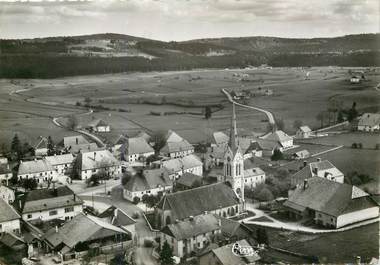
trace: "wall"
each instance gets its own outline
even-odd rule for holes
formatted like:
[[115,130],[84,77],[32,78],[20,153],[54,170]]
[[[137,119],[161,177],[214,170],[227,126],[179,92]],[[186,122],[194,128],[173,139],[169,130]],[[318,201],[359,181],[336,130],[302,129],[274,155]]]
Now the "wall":
[[128,190],[124,189],[123,193],[123,197],[128,200],[132,202],[134,197],[138,197],[141,199],[144,194],[153,195],[157,196],[156,195],[161,191],[164,195],[167,191],[171,191],[172,190],[172,186],[167,186],[165,187],[159,187],[152,189],[144,191],[134,191],[132,192]]
[[48,179],[52,178],[52,180],[56,180],[57,178],[57,173],[54,169],[53,171],[47,171],[34,173],[30,173],[26,174],[18,175],[18,179],[34,178],[40,183],[47,181],[44,179],[48,178]]
[[327,227],[336,227],[336,217],[328,215],[324,213],[320,212],[316,212],[315,215],[315,220],[314,218],[315,223],[320,224]]
[[367,209],[366,209],[338,216],[337,221],[337,228],[353,223],[369,219],[374,218],[379,216],[379,208],[377,207],[372,207]]
[[20,234],[20,220],[18,219],[14,220],[13,220],[5,222],[0,223],[1,227],[0,229],[0,233],[5,232],[13,232],[17,234]]
[[1,198],[5,201],[9,203],[12,203],[15,199],[15,192],[11,189],[5,186],[1,186],[0,184],[0,198]]
[[[84,180],[89,179],[92,175],[97,173],[98,171],[99,173],[99,169],[93,169],[95,170],[90,169],[89,170],[85,170],[81,171],[81,179]],[[110,173],[110,177],[114,177],[116,175],[121,174],[121,165],[119,166],[114,166],[106,168],[106,171]]]
[[152,152],[145,153],[139,154],[133,154],[128,156],[128,161],[131,162],[135,162],[141,160],[142,160],[143,156],[146,160],[146,158],[152,155],[154,155],[154,151]]
[[244,177],[245,187],[252,188],[256,187],[259,184],[264,183],[266,178],[265,173],[263,174],[251,176],[246,176]]
[[[26,213],[22,214],[22,219],[28,221],[37,220],[46,221],[55,219],[59,219],[64,220],[68,218],[72,219],[73,217],[77,215],[83,211],[83,209],[82,205],[75,205],[74,207],[74,211],[65,213],[65,208],[69,207],[70,206],[60,208],[47,210],[45,211],[41,211],[30,213]],[[57,210],[57,214],[51,216],[50,217],[49,212],[53,210]],[[28,215],[33,215],[29,218]]]
[[189,149],[191,150],[187,150],[178,152],[173,152],[169,154],[170,158],[177,158],[186,156],[192,154],[194,151],[194,149]]

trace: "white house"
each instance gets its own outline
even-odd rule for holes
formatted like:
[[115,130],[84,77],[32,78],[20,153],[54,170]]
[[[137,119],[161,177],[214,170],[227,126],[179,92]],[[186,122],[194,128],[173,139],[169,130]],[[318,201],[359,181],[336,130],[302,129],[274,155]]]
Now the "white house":
[[11,188],[5,185],[1,185],[0,183],[0,198],[9,203],[10,204],[12,204],[15,200],[15,193],[14,189]]
[[124,187],[123,192],[123,197],[131,202],[136,197],[141,200],[144,195],[152,195],[157,196],[160,192],[163,194],[172,191],[173,185],[173,181],[169,178],[168,174],[165,169],[161,168],[157,169],[151,169],[140,172],[133,176],[131,178]]
[[193,153],[194,152],[194,148],[187,140],[183,138],[173,131],[169,130],[167,135],[166,138],[166,144],[161,148],[160,153],[161,155],[166,156],[172,158],[184,157],[185,156]]
[[5,232],[11,232],[16,234],[20,234],[20,217],[16,210],[10,205],[2,199],[0,197],[0,235]]
[[300,126],[296,132],[296,138],[300,138],[301,139],[306,138],[310,138],[312,135],[312,130],[307,126],[301,126],[301,128]]
[[368,132],[379,131],[380,127],[380,114],[376,113],[364,113],[359,119],[358,126],[359,127],[357,127],[359,131],[366,131]]
[[110,125],[103,120],[101,119],[96,119],[87,124],[89,125],[86,127],[95,132],[110,132],[111,130]]
[[77,166],[72,170],[75,170],[82,180],[89,179],[93,175],[99,172],[103,171],[111,177],[115,177],[121,174],[121,165],[119,161],[107,150],[96,150],[98,151],[86,152],[82,152],[78,155],[76,159],[78,160],[75,166]]
[[350,83],[353,84],[355,84],[360,83],[361,79],[360,77],[356,76],[352,76],[350,79]]
[[0,182],[4,182],[5,184],[11,177],[12,179],[12,170],[10,168],[8,163],[3,163],[5,164],[0,164]]
[[306,218],[312,219],[315,223],[326,227],[337,228],[370,219],[375,218],[379,216],[379,206],[371,199],[369,195],[357,187],[348,184],[335,182],[322,178],[317,177],[305,180],[303,185],[299,186],[293,191],[284,205],[288,210],[289,216],[297,219]]
[[36,160],[28,161],[21,161],[19,167],[17,176],[19,180],[20,180],[28,178],[34,178],[39,183],[56,180],[57,176],[57,173],[53,166],[46,160],[44,159],[39,159],[41,160],[34,159]]
[[244,186],[247,188],[253,189],[254,188],[258,185],[264,183],[265,183],[266,177],[266,175],[264,171],[258,167],[254,167],[252,168],[244,168]]
[[116,143],[114,148],[116,149],[114,153],[118,157],[122,160],[131,163],[138,161],[143,161],[147,158],[155,153],[154,149],[149,145],[145,138],[141,137],[128,138],[124,136],[120,136],[118,141]]
[[267,135],[261,138],[269,141],[276,142],[280,144],[281,148],[280,149],[281,151],[292,148],[293,146],[293,138],[281,130],[278,130],[274,132]]
[[69,220],[83,211],[83,202],[71,189],[66,186],[61,186],[61,187],[50,189],[45,189],[35,190],[28,192],[23,200],[19,202],[20,211],[22,215],[22,219],[26,221],[33,221],[37,222],[42,221],[47,221],[55,219],[65,220]]
[[50,163],[54,168],[58,174],[59,175],[63,175],[67,174],[67,172],[72,166],[72,164],[74,160],[74,156],[70,153],[67,154],[57,155],[56,154],[52,156],[46,156],[44,159]]
[[176,158],[162,161],[158,161],[154,163],[160,163],[161,167],[165,168],[167,171],[169,175],[170,179],[178,178],[180,176],[184,173],[186,172],[201,176],[203,175],[203,164],[198,157],[194,154],[190,154],[181,158]]
[[193,252],[197,252],[197,250],[202,250],[206,246],[212,243],[216,242],[217,236],[221,234],[221,221],[217,217],[212,214],[207,214],[188,218],[190,220],[175,222],[164,227],[161,231],[161,248],[163,243],[167,242],[173,250],[173,254],[178,257],[182,258],[186,255],[189,255]]

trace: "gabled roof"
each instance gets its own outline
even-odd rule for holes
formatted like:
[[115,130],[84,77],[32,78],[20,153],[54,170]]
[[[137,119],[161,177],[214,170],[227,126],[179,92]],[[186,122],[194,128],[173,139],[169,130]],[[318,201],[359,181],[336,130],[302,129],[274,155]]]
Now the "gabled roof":
[[300,130],[305,133],[309,132],[313,132],[312,131],[308,126],[302,126],[298,128],[300,129],[298,130]]
[[164,227],[161,232],[175,238],[175,239],[180,240],[186,239],[206,233],[221,229],[221,226],[219,226],[219,221],[214,214],[207,214],[201,215],[196,216],[191,219],[184,221],[178,221],[180,222],[170,224]]
[[213,135],[213,139],[212,137],[213,143],[215,143],[216,145],[227,144],[229,140],[229,138],[224,132],[220,132],[220,131],[218,132],[214,132]]
[[23,239],[12,232],[4,232],[0,237],[0,242],[7,246],[11,248],[15,246],[26,244],[25,243]]
[[315,173],[315,169],[318,169],[318,171],[324,171],[328,170],[328,171],[333,177],[338,176],[342,176],[343,174],[339,169],[334,166],[331,162],[327,160],[322,160],[324,161],[314,162],[310,163],[303,168],[290,177],[294,181],[301,182],[305,179],[307,179],[311,178],[316,175]]
[[1,223],[18,219],[20,218],[19,214],[17,213],[15,209],[1,198],[0,199],[0,223]]
[[50,164],[54,166],[56,165],[69,164],[73,162],[74,158],[74,156],[70,153],[68,154],[56,155],[50,156],[46,156],[45,158]]
[[98,216],[99,218],[106,219],[113,225],[118,226],[124,226],[131,225],[136,223],[136,221],[135,221],[123,211],[120,209],[115,207],[115,206],[111,206],[108,208],[100,214]]
[[108,167],[113,166],[117,166],[119,165],[119,161],[107,150],[96,150],[98,151],[84,152],[80,153],[77,158],[78,160],[79,158],[79,167],[81,171],[85,170],[96,169],[104,166]]
[[193,154],[191,154],[180,158],[176,158],[167,160],[162,162],[163,166],[168,172],[170,174],[178,172],[182,170],[185,170],[190,169],[196,167],[202,166],[203,164],[197,156]]
[[[119,150],[127,155],[141,154],[152,153],[154,152],[154,149],[147,143],[145,139],[141,137],[136,137],[138,138],[126,138],[122,144],[122,145]],[[121,137],[118,142],[122,141]]]
[[24,161],[20,163],[18,171],[18,175],[28,174],[37,173],[43,172],[54,171],[54,167],[46,160],[44,159],[39,160],[25,161]]
[[89,142],[81,135],[75,135],[77,136],[72,136],[64,137],[63,139],[63,143],[64,147],[68,148],[68,147],[76,145],[82,145],[89,144]]
[[44,137],[40,136],[38,141],[34,147],[34,149],[46,149],[47,147],[48,141],[46,137]]
[[358,124],[358,126],[375,126],[380,124],[380,114],[376,113],[364,113],[360,118]]
[[187,187],[193,187],[193,186],[198,180],[201,184],[202,180],[202,176],[197,175],[187,172],[186,172],[180,176],[179,179],[176,180],[176,183]]
[[166,143],[162,149],[159,151],[162,153],[170,153],[183,151],[192,150],[195,148],[186,140],[173,131],[169,130],[167,135],[166,138]]
[[245,151],[245,154],[249,153],[253,151],[258,151],[262,150],[261,146],[257,143],[259,142],[254,141],[256,142],[251,142],[249,146]]
[[141,173],[139,173],[131,177],[131,178],[124,187],[126,190],[131,191],[144,191],[153,189],[159,187],[165,187],[172,186],[172,183],[167,173],[164,169],[160,168],[158,169],[153,169],[145,170]]
[[[307,187],[300,187],[294,190],[294,191],[284,205],[285,206],[293,208],[297,207],[300,209],[309,208],[336,217],[343,214],[361,210],[376,206],[375,202],[371,200],[368,194],[356,187],[343,183],[339,183],[322,178],[316,177],[308,180]],[[359,189],[360,192],[356,191]]]
[[157,207],[163,210],[171,210],[174,219],[184,219],[190,216],[196,216],[202,214],[206,211],[211,211],[222,208],[233,206],[239,204],[239,199],[234,191],[224,183],[218,183],[178,192],[167,194],[162,198]]
[[104,120],[100,119],[96,119],[88,123],[88,126],[91,127],[97,127],[104,126],[108,126],[108,122],[107,124]]
[[270,134],[262,138],[264,139],[274,141],[276,141],[280,143],[282,143],[294,139],[281,130],[278,130]]
[[119,234],[126,234],[125,231],[98,218],[93,216],[80,213],[71,220],[65,223],[63,226],[58,229],[57,233],[54,227],[45,233],[44,239],[54,248],[61,247],[67,252],[74,248],[78,243],[91,241],[100,239]]
[[260,148],[263,150],[272,151],[281,147],[281,144],[277,141],[265,139],[259,139],[259,138],[255,140]]

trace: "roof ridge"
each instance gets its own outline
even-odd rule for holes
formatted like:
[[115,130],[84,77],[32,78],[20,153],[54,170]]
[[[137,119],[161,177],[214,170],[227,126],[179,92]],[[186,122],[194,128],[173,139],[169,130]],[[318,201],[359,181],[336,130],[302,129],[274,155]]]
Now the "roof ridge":
[[196,190],[202,189],[207,187],[219,185],[220,184],[225,184],[222,182],[216,182],[218,183],[214,183],[197,187],[191,189],[180,191],[179,191],[172,193],[167,194],[167,196],[174,196],[174,195],[183,193],[190,192]]

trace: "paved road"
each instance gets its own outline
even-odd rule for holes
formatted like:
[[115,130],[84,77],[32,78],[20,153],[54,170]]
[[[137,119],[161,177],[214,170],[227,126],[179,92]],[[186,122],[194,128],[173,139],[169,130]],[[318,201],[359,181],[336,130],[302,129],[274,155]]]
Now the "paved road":
[[229,92],[224,89],[222,89],[222,91],[227,97],[230,102],[242,107],[255,110],[261,112],[262,112],[267,116],[268,120],[271,125],[275,125],[275,119],[273,114],[269,111],[265,110],[261,108],[251,106],[242,104],[237,102],[234,100],[233,99]]

